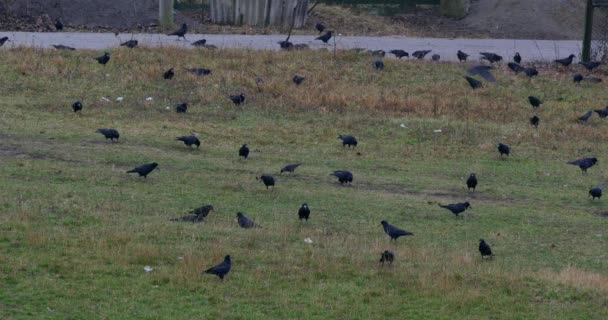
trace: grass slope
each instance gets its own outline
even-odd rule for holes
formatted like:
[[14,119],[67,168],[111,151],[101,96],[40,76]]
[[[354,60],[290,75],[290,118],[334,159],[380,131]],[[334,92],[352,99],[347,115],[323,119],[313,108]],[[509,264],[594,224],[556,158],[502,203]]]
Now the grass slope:
[[[113,50],[111,62],[104,68],[90,58],[97,53],[20,49],[0,51],[0,85],[2,89],[0,129],[0,315],[4,319],[118,319],[266,318],[313,319],[362,319],[395,317],[438,319],[604,319],[608,317],[607,228],[605,201],[590,201],[586,194],[591,186],[606,182],[605,156],[608,125],[595,116],[585,125],[573,121],[587,109],[599,107],[608,97],[605,84],[574,86],[569,75],[547,67],[532,81],[498,70],[498,82],[474,92],[464,83],[462,65],[386,59],[384,72],[373,71],[369,56],[350,52],[287,52],[211,51],[142,48]],[[175,223],[167,220],[208,202],[216,208],[202,224]],[[227,253],[233,256],[233,269],[224,282],[199,272],[220,262]],[[382,219],[416,233],[392,244],[379,224]],[[546,100],[538,112],[542,120],[537,131],[526,120],[533,114],[525,98],[532,93]],[[565,161],[596,154],[601,162],[585,175]],[[436,204],[469,200],[474,208],[458,219]],[[161,166],[145,180],[124,172],[135,165],[155,161]],[[354,171],[354,185],[342,188],[329,173],[340,168]],[[174,137],[196,131],[203,141],[200,150],[190,150]],[[235,222],[235,212],[242,211],[264,228],[241,230]],[[106,142],[94,129],[111,126],[121,132],[120,143]],[[481,237],[492,245],[496,258],[482,262],[476,248]],[[254,177],[263,173],[274,173],[278,180],[275,191],[267,191]],[[337,134],[354,134],[361,142],[355,150],[341,148]],[[464,182],[469,172],[476,172],[480,182],[476,193],[467,193]],[[393,249],[397,261],[391,266],[378,266],[380,251]],[[213,75],[201,78],[183,72],[183,67],[211,67]],[[513,154],[500,161],[494,145],[499,141],[512,144]],[[309,223],[297,222],[297,208],[307,201],[312,211]],[[294,175],[277,175],[283,164],[303,162]],[[245,106],[235,107],[226,96],[242,92],[248,97]],[[187,114],[178,114],[166,108],[183,101],[191,103]],[[246,142],[252,150],[249,160],[238,160],[237,149]],[[178,73],[172,81],[164,81],[160,74],[173,65]],[[84,112],[73,115],[69,106],[77,99],[83,100]],[[308,78],[297,88],[290,80],[296,72]],[[155,270],[147,274],[142,270],[147,264]],[[264,80],[259,93],[256,76]],[[103,95],[113,102],[99,101]]]

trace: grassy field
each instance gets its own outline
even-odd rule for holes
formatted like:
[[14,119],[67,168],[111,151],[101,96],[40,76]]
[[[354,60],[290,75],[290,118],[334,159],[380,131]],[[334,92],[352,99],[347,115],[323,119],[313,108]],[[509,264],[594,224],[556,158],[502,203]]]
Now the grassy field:
[[[572,85],[569,73],[545,66],[533,81],[497,69],[497,82],[473,92],[463,79],[464,65],[386,59],[384,72],[373,71],[369,56],[352,52],[289,52],[207,51],[141,48],[113,50],[111,62],[104,68],[91,59],[97,52],[64,52],[29,49],[0,50],[0,222],[0,319],[386,319],[608,319],[608,220],[605,199],[593,202],[586,196],[591,185],[606,184],[607,123],[595,115],[586,125],[574,120],[587,109],[601,108],[608,98],[607,85]],[[206,203],[216,208],[201,225],[168,221]],[[224,281],[199,272],[220,262],[227,253],[233,257],[233,269]],[[383,219],[416,234],[391,243],[379,224]],[[525,97],[535,94],[546,101],[537,112],[542,121],[537,131],[527,123],[533,113]],[[565,162],[584,156],[597,156],[600,162],[586,174]],[[156,161],[160,167],[146,179],[124,173],[138,164]],[[474,208],[458,218],[436,204],[469,201]],[[200,133],[201,149],[190,150],[174,138],[194,131]],[[341,186],[328,174],[341,168],[354,172],[353,186]],[[240,229],[234,220],[239,210],[263,226],[258,229]],[[106,142],[94,129],[113,127],[121,132],[120,143]],[[483,237],[495,251],[494,260],[482,261],[476,248]],[[275,190],[268,191],[254,177],[264,173],[274,174],[278,181]],[[336,138],[340,134],[354,134],[360,142],[356,149],[344,149]],[[309,223],[299,223],[296,209],[306,201],[312,210]],[[392,249],[397,257],[392,266],[379,266],[380,251]],[[495,143],[509,143],[514,149],[509,159],[500,160]],[[212,68],[212,76],[198,77],[183,72],[184,67]],[[476,192],[468,193],[464,181],[474,171],[480,182]],[[226,95],[242,92],[248,97],[244,106],[234,107]],[[296,162],[304,163],[293,175],[277,174],[283,165]],[[245,142],[253,150],[248,160],[239,160],[236,150]],[[191,105],[186,115],[173,112],[173,104],[186,101]],[[85,108],[79,115],[71,112],[70,105],[81,98]],[[176,78],[166,82],[160,75],[175,66]],[[300,87],[290,82],[295,73],[308,77]],[[258,89],[256,76],[264,80]]]

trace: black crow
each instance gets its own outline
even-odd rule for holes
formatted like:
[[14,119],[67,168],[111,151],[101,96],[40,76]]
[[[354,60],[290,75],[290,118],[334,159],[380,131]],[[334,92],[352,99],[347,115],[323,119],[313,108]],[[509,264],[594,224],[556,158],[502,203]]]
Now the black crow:
[[187,34],[188,28],[186,23],[183,23],[181,27],[173,33],[167,34],[169,36],[175,36],[179,37],[177,38],[179,41],[179,38],[184,38],[184,40],[186,40],[185,36],[186,32]]
[[230,255],[226,255],[223,262],[211,268],[204,271],[204,273],[211,274],[218,276],[221,280],[228,274],[231,268],[231,257]]
[[303,203],[301,207],[299,208],[298,213],[299,220],[306,220],[306,222],[309,218],[310,212],[310,210],[308,206],[307,203]]
[[497,148],[500,154],[501,158],[505,153],[508,157],[511,151],[511,147],[509,145],[501,143],[498,143],[497,146]]
[[537,108],[543,103],[539,98],[532,96],[528,96],[528,100],[531,106],[535,108]]
[[373,56],[371,57],[385,57],[386,53],[385,51],[380,49],[381,50],[371,50],[367,51]]
[[392,251],[386,250],[385,251],[381,253],[381,257],[379,261],[381,263],[384,265],[385,261],[386,262],[390,264],[394,261],[394,254]]
[[343,170],[337,170],[339,171],[335,171],[331,174],[329,175],[337,177],[340,184],[351,183],[352,183],[353,179],[353,175],[351,172]]
[[289,50],[294,47],[293,43],[286,40],[282,40],[284,41],[279,41],[278,44],[279,44],[281,49],[288,50]]
[[412,54],[412,56],[420,60],[423,59],[424,59],[425,56],[433,50],[417,50],[419,51],[414,51]]
[[516,52],[514,58],[513,56],[513,61],[518,64],[521,64],[522,59],[519,53],[520,52]]
[[538,128],[538,126],[540,122],[540,118],[536,115],[532,116],[534,117],[529,118],[530,124],[536,128]]
[[328,43],[332,36],[332,31],[327,31],[326,33],[314,39],[316,40],[320,40],[324,42],[324,43]]
[[236,105],[240,105],[240,104],[244,103],[245,99],[245,97],[243,93],[238,94],[240,95],[230,95],[229,97],[232,102]]
[[482,239],[480,239],[479,246],[479,251],[481,255],[482,259],[486,257],[487,256],[491,258],[493,255],[490,246]]
[[592,111],[590,110],[586,112],[583,115],[578,118],[578,120],[583,122],[587,122],[592,115]]
[[408,52],[399,49],[395,49],[388,52],[394,55],[398,58],[401,59],[403,57],[409,57],[409,56]]
[[96,132],[101,134],[104,135],[104,136],[106,140],[109,139],[110,139],[113,143],[114,139],[118,140],[120,136],[119,132],[117,130],[110,128],[100,128],[96,130]]
[[77,112],[82,111],[83,107],[82,103],[79,101],[77,101],[72,104],[72,108],[73,112]]
[[242,213],[241,212],[237,212],[237,221],[240,227],[243,228],[247,229],[248,228],[252,228],[257,226],[252,220],[247,217]]
[[601,64],[601,62],[597,61],[592,61],[590,62],[579,62],[579,64],[583,66],[589,71],[591,71],[596,68],[600,66]]
[[523,69],[523,72],[530,78],[535,77],[533,76],[538,76],[539,73],[538,72],[536,68],[532,67],[527,67]]
[[494,76],[491,72],[491,70],[495,68],[491,66],[481,65],[477,65],[467,69],[467,73],[474,76],[475,75],[479,75],[486,80],[491,82],[495,82],[496,80]]
[[600,118],[604,118],[608,117],[608,106],[602,109],[597,109],[593,111],[596,112]]
[[518,64],[513,62],[510,62],[507,64],[509,68],[517,74],[520,72],[523,72],[525,68]]
[[577,73],[573,75],[573,82],[578,83],[580,83],[584,78],[582,74],[578,73]]
[[110,56],[108,52],[105,52],[102,56],[94,58],[96,60],[101,64],[105,66],[109,61],[110,60]]
[[185,70],[189,72],[199,76],[204,76],[209,75],[213,72],[209,69],[201,68],[185,68]]
[[590,157],[592,158],[583,158],[567,162],[567,164],[576,165],[583,171],[581,172],[587,172],[587,168],[588,169],[595,165],[598,161],[598,159],[594,157]]
[[198,222],[202,222],[214,208],[212,205],[207,205],[200,207],[196,208],[189,212],[191,214],[178,218],[173,218],[169,220],[171,221],[177,221]]
[[470,208],[472,208],[469,202],[465,202],[461,203],[456,203],[452,204],[444,205],[439,204],[440,207],[447,209],[457,216],[461,213]]
[[352,147],[356,147],[358,143],[357,139],[353,136],[349,135],[340,135],[336,138],[342,140],[343,147],[348,145],[350,149],[351,145]]
[[483,86],[481,82],[475,79],[468,76],[463,77],[465,78],[471,87],[472,89],[483,88]]
[[376,70],[383,70],[384,68],[384,63],[382,61],[378,60],[377,59],[374,63],[374,66]]
[[324,31],[326,27],[325,26],[322,22],[318,22],[317,24],[316,22],[315,28],[319,33],[319,34],[323,32]]
[[184,102],[184,103],[177,104],[175,107],[177,113],[186,113],[186,112],[188,108],[188,104]]
[[284,167],[280,170],[280,173],[287,172],[291,173],[295,171],[295,169],[301,165],[300,163],[295,163],[297,164],[289,164]]
[[196,145],[198,149],[200,146],[200,141],[196,135],[189,135],[187,136],[182,136],[176,137],[177,142],[178,141],[181,141],[187,146],[191,148],[192,148],[193,145]]
[[297,75],[293,75],[295,76],[292,79],[293,83],[295,83],[297,85],[303,84],[302,83],[305,79],[305,77]]
[[207,39],[200,39],[202,40],[198,40],[192,43],[191,45],[197,47],[203,47],[205,46],[207,41],[205,40]]
[[483,57],[480,59],[489,61],[491,63],[499,62],[502,61],[503,57],[497,54],[493,53],[486,52],[482,52],[479,54]]
[[52,45],[55,49],[60,50],[67,50],[72,51],[76,50],[75,48],[63,45]]
[[466,182],[468,190],[473,189],[474,192],[478,182],[475,173],[471,173]]
[[247,145],[248,144],[243,144],[240,148],[238,152],[239,156],[239,158],[242,157],[245,159],[247,159],[248,155],[249,155],[250,151]]
[[469,55],[459,50],[458,49],[457,55],[459,62],[463,62],[466,61]]
[[171,68],[169,69],[165,72],[163,74],[163,78],[167,80],[169,80],[173,78],[174,74],[174,68]]
[[126,46],[128,48],[134,48],[138,46],[138,41],[136,40],[130,40],[120,44],[120,46]]
[[440,55],[438,54],[434,54],[433,56],[432,54],[431,60],[434,61],[439,61],[440,59]]
[[589,196],[592,196],[592,200],[594,200],[596,198],[601,199],[603,187],[601,186],[595,186],[589,190]]
[[382,224],[385,233],[390,236],[391,240],[397,240],[400,236],[404,236],[413,235],[413,233],[399,228],[394,226],[387,222],[387,221],[383,220],[382,222],[381,220],[381,226]]
[[55,21],[55,26],[57,31],[63,31],[64,25],[60,18],[57,18],[56,23]]
[[0,38],[0,47],[2,47],[3,46],[5,42],[10,41],[9,39],[8,41],[8,37],[4,37]]
[[559,64],[565,67],[569,66],[573,61],[573,58],[576,56],[572,54],[566,58],[554,60],[554,62]]
[[135,168],[131,170],[127,171],[127,173],[137,173],[140,177],[142,176],[147,179],[147,175],[157,168],[158,164],[156,163],[150,163],[148,164],[144,164]]
[[267,175],[261,175],[260,177],[256,177],[256,180],[260,180],[265,185],[267,189],[272,186],[274,190],[275,182],[275,180],[273,176]]

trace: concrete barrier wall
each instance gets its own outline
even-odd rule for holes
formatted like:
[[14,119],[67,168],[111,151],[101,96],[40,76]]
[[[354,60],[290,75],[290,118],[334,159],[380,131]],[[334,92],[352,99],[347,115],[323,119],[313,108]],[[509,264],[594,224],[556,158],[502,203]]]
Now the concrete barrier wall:
[[281,26],[287,28],[291,26],[295,8],[295,27],[298,28],[304,25],[307,17],[306,12],[308,8],[309,0],[209,0],[209,4],[211,20],[215,23],[222,24],[239,25],[244,24],[248,25],[265,26],[271,25],[276,26]]

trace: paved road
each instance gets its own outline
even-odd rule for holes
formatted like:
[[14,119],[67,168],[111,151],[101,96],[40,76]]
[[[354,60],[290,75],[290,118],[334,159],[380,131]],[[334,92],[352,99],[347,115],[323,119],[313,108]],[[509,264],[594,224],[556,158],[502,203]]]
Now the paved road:
[[[475,57],[477,53],[485,51],[498,53],[509,59],[518,51],[526,61],[548,61],[574,54],[578,55],[581,51],[581,41],[521,40],[499,39],[451,39],[429,38],[384,37],[337,36],[336,41],[337,47],[346,49],[350,48],[383,49],[387,51],[391,49],[403,49],[410,52],[425,49],[441,55],[442,60],[457,60],[455,52],[460,49]],[[19,32],[0,32],[0,37],[7,36],[13,41],[4,46],[26,46],[47,48],[54,44],[61,44],[81,49],[101,50],[118,46],[120,42],[131,39],[131,34],[122,34],[117,37],[110,33],[41,33]],[[141,45],[158,47],[165,46],[186,47],[191,48],[190,43],[203,38],[207,39],[207,43],[222,48],[244,48],[260,50],[279,50],[277,42],[286,38],[281,35],[217,35],[187,34],[187,41],[176,41],[176,38],[160,34],[134,34],[132,39],[137,39]],[[293,44],[304,43],[315,49],[322,48],[333,48],[333,42],[329,45],[324,45],[312,36],[292,36],[290,40]]]

